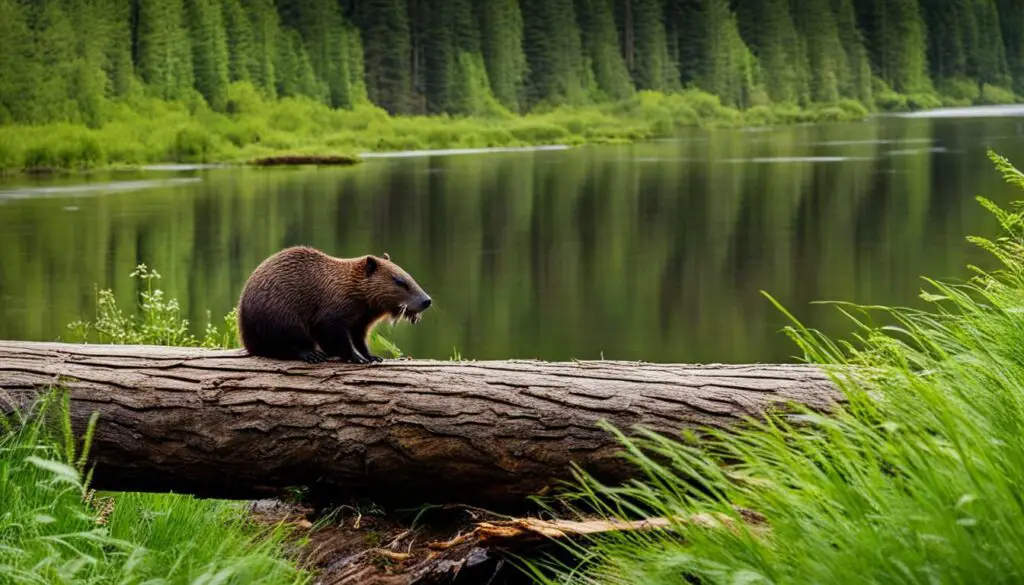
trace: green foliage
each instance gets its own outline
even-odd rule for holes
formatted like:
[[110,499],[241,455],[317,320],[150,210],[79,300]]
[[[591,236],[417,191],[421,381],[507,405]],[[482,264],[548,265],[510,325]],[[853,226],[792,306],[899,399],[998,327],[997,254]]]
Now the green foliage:
[[[809,67],[809,89],[811,101],[819,103],[833,103],[839,100],[841,87],[852,91],[853,72],[850,67],[850,62],[840,37],[834,13],[829,0],[792,0],[797,27],[804,41],[803,45]],[[841,97],[858,98],[855,93],[851,92]]]
[[[660,516],[672,520],[670,530],[624,533],[595,538],[586,548],[571,548],[584,566],[571,571],[552,564],[559,583],[701,583],[950,582],[1018,581],[1024,576],[1017,519],[1023,511],[1018,489],[1024,470],[1021,448],[1024,327],[1024,212],[1002,210],[988,200],[978,198],[1003,227],[1003,236],[995,240],[970,238],[999,262],[999,271],[981,271],[967,283],[947,284],[926,278],[928,289],[920,294],[932,311],[838,305],[858,330],[851,341],[835,341],[794,321],[786,330],[810,362],[823,366],[847,399],[844,409],[827,416],[799,407],[727,432],[715,429],[702,436],[669,437],[646,434],[623,439],[628,459],[645,471],[645,478],[622,487],[608,487],[580,473],[578,499],[612,518]],[[1006,181],[1024,189],[1024,176],[1005,159],[990,154]],[[736,530],[703,522],[685,522],[695,513],[734,521]],[[765,518],[759,531],[734,508],[743,507]]]
[[[298,96],[267,102],[252,84],[240,82],[229,86],[225,114],[202,109],[191,115],[184,105],[138,97],[133,107],[106,108],[108,123],[98,129],[62,124],[35,126],[0,126],[0,170],[20,170],[32,167],[74,169],[165,162],[241,162],[276,153],[349,154],[365,151],[493,147],[633,141],[646,138],[672,137],[685,127],[737,127],[746,124],[745,113],[724,105],[716,96],[697,90],[675,93],[645,92],[623,101],[579,107],[561,107],[513,118],[487,89],[480,56],[462,55],[457,72],[465,101],[463,108],[476,116],[463,118],[410,116],[394,117],[379,109],[365,104],[350,110],[335,110],[318,101]],[[813,107],[801,110],[798,116],[779,116],[778,123],[834,119],[822,116],[823,109]],[[863,107],[856,112],[844,109],[843,120],[863,119]],[[764,121],[753,112],[751,120]]]
[[809,88],[806,81],[809,66],[806,54],[799,50],[802,46],[789,7],[789,0],[740,0],[737,4],[737,17],[741,35],[750,45],[753,52],[759,60],[762,74],[762,82],[770,99],[778,103],[806,103],[809,97]]
[[288,24],[296,28],[309,55],[312,72],[316,78],[326,84],[327,92],[327,102],[333,107],[351,107],[354,102],[352,79],[349,70],[351,63],[349,54],[350,46],[347,37],[351,33],[346,27],[336,0],[317,0],[308,2],[296,3],[292,7],[295,13]]
[[873,103],[870,60],[864,42],[864,36],[857,24],[852,0],[832,0],[832,4],[839,38],[845,53],[846,67],[842,69],[839,79],[839,90],[841,95],[845,97],[858,100],[862,103],[869,105]]
[[[1016,0],[473,0],[403,2],[399,0],[278,2],[267,0],[0,0],[0,107],[0,124],[75,123],[98,129],[111,121],[111,109],[136,104],[143,94],[184,105],[192,112],[203,107],[226,112],[230,83],[250,82],[266,99],[303,96],[341,110],[373,105],[393,115],[474,115],[495,117],[631,99],[637,89],[670,93],[699,87],[733,108],[795,104],[804,107],[855,98],[871,109],[913,108],[925,103],[1004,103],[1017,100],[1024,84],[1024,7]],[[978,86],[972,99],[963,86],[966,80]],[[876,97],[874,77],[889,87]],[[935,96],[935,87],[953,94]]]
[[638,89],[645,90],[669,91],[679,88],[679,74],[674,61],[669,57],[664,18],[664,9],[662,0],[632,0],[627,7],[630,12],[628,23],[633,26],[625,34],[631,46],[627,46],[626,53],[632,57],[629,61],[631,71]]
[[361,6],[358,24],[362,33],[367,93],[370,100],[390,113],[408,113],[411,107],[412,89],[410,59],[411,52],[409,19],[407,3],[400,0],[369,0]]
[[105,289],[97,291],[96,312],[96,322],[76,321],[68,325],[73,341],[133,345],[144,344],[189,347],[229,348],[238,347],[238,334],[235,308],[223,318],[223,333],[211,321],[207,323],[203,340],[191,334],[191,326],[188,320],[182,316],[182,311],[177,299],[167,299],[163,291],[155,286],[155,282],[161,278],[160,274],[141,263],[130,276],[142,283],[137,311],[140,315],[128,314],[119,307],[111,290]]
[[551,105],[563,103],[578,105],[586,99],[585,78],[581,34],[572,0],[520,0],[524,23],[524,46],[528,67],[526,86],[526,99],[529,106],[540,104]]
[[239,0],[222,0],[222,5],[229,63],[228,72],[230,81],[251,81],[256,64],[254,56],[255,40],[251,22]]
[[248,64],[250,71],[250,77],[268,98],[276,97],[277,79],[278,73],[275,65],[278,53],[277,45],[281,42],[280,20],[272,0],[241,0],[244,8],[251,21],[254,47],[253,55]]
[[298,570],[283,554],[288,531],[284,524],[261,529],[245,522],[245,504],[170,495],[124,493],[100,498],[88,486],[87,457],[97,419],[94,415],[81,439],[72,434],[67,394],[56,390],[41,397],[31,408],[0,419],[0,527],[0,584],[86,583],[154,583],[179,584],[209,582],[240,584],[307,584],[312,576]]
[[997,4],[998,16],[1005,48],[1008,71],[1013,81],[1013,90],[1018,94],[1024,94],[1024,4],[1015,0],[998,0]]
[[223,111],[226,104],[229,79],[229,56],[227,35],[222,16],[222,8],[220,0],[185,0],[187,21],[189,27],[195,82],[195,88],[199,91],[214,110]]
[[1014,93],[1008,89],[994,85],[985,84],[980,88],[979,97],[976,103],[989,104],[1012,104],[1018,101]]
[[[591,96],[596,102],[606,99],[620,100],[631,97],[635,89],[623,56],[620,51],[620,45],[611,0],[581,0],[577,3],[581,32],[581,40],[586,60],[593,72],[595,83],[601,95]],[[628,46],[626,50],[627,55],[631,54],[632,47]],[[633,31],[629,30],[626,34],[631,35]]]
[[871,25],[868,34],[874,72],[891,87],[900,93],[910,93],[930,90],[930,81],[927,75],[926,36],[925,26],[920,17],[920,9],[917,0],[876,0],[871,3],[869,14]]
[[143,80],[154,95],[164,99],[172,100],[185,98],[192,89],[195,78],[190,40],[183,22],[184,8],[182,0],[138,0],[137,60],[136,65]]
[[524,98],[523,94],[524,82],[527,69],[525,53],[523,51],[523,18],[517,0],[486,0],[477,2],[480,25],[481,47],[493,95],[510,111],[518,112]]
[[684,83],[692,83],[704,91],[717,95],[724,103],[734,107],[745,107],[751,105],[756,71],[756,60],[739,33],[737,18],[731,11],[726,0],[697,0],[692,2],[672,1],[679,4],[676,18],[680,19],[677,60],[680,64],[680,71]]

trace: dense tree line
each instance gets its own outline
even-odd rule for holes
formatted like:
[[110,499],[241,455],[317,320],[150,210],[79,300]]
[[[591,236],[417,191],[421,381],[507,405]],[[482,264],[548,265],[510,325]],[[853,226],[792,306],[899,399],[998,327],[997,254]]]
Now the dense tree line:
[[249,82],[270,98],[303,95],[345,109],[369,101],[393,113],[483,114],[502,108],[519,113],[542,105],[579,104],[628,98],[638,90],[676,91],[692,86],[717,95],[724,103],[741,108],[769,102],[803,105],[853,99],[872,105],[878,93],[946,94],[975,100],[989,87],[1024,93],[1024,0],[0,0],[0,122],[70,121],[95,125],[102,122],[104,101],[142,93],[166,99],[194,99],[198,94],[215,110],[229,110],[228,88],[232,82]]

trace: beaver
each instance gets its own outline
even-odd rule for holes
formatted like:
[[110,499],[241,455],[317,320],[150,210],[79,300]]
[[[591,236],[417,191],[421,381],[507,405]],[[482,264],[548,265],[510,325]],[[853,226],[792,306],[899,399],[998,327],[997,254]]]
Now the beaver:
[[311,363],[322,363],[330,357],[338,357],[347,362],[364,364],[383,360],[372,354],[365,343],[370,332],[381,320],[391,317],[392,323],[403,318],[415,325],[433,301],[411,276],[391,260],[387,252],[381,257],[370,255],[353,258],[336,258],[312,247],[296,246],[281,250],[267,258],[253,271],[245,285],[240,299],[238,315],[239,337],[250,355],[282,359],[298,359]]

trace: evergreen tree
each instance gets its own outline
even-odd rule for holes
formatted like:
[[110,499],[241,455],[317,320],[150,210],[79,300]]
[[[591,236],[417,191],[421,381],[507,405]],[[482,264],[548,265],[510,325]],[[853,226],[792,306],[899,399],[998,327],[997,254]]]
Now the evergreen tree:
[[30,5],[30,9],[27,13],[33,34],[34,55],[38,65],[36,72],[39,76],[33,85],[33,92],[21,99],[31,99],[31,122],[57,121],[78,121],[77,105],[71,98],[73,76],[75,72],[76,48],[74,29],[59,0],[39,0]]
[[[73,32],[73,43],[69,55],[70,61],[66,63],[68,78],[68,97],[76,103],[78,109],[73,114],[75,120],[94,127],[101,125],[103,121],[103,106],[108,90],[108,81],[106,67],[108,56],[108,49],[111,44],[111,29],[110,14],[106,12],[104,3],[94,0],[63,0],[62,9],[67,25]],[[71,27],[70,22],[74,22],[77,26]]]
[[1009,87],[1012,83],[1009,79],[1007,62],[998,11],[994,0],[974,0],[973,4],[975,20],[978,32],[977,39],[977,49],[973,60],[971,73],[974,78],[978,80],[979,85],[991,84]]
[[193,71],[191,49],[183,20],[184,11],[182,0],[137,0],[138,22],[135,36],[137,40],[137,58],[136,65],[143,80],[156,96],[166,99],[178,99],[184,97],[193,85]]
[[843,96],[858,100],[865,104],[873,104],[870,62],[864,42],[863,36],[857,24],[853,5],[850,0],[832,0],[832,6],[835,17],[840,42],[845,53],[849,76],[840,78],[840,92]]
[[848,80],[852,77],[846,55],[841,43],[831,5],[829,0],[792,0],[793,13],[798,30],[802,38],[810,73],[810,93],[812,101],[826,103],[838,101],[840,95],[839,91],[841,80]]
[[580,33],[572,0],[521,0],[524,24],[524,46],[529,72],[526,85],[526,96],[528,105],[532,106],[543,101],[577,103],[585,98],[586,93]]
[[474,13],[472,0],[449,0],[451,4],[451,24],[452,58],[448,69],[452,72],[452,85],[449,95],[450,104],[447,111],[454,113],[473,114],[486,114],[490,109],[490,104],[495,103],[482,53],[482,45],[480,33]]
[[926,40],[925,31],[917,0],[859,0],[862,12],[861,19],[868,26],[868,36],[874,72],[894,90],[905,93],[929,90],[930,85],[927,73]]
[[929,71],[934,80],[940,80],[966,77],[968,65],[968,54],[976,51],[975,40],[977,34],[973,11],[971,7],[973,0],[921,0],[922,13],[927,29]]
[[345,53],[348,63],[346,70],[348,74],[348,82],[350,102],[353,106],[369,102],[365,81],[364,56],[359,28],[346,21],[344,39],[346,44]]
[[422,91],[425,99],[426,113],[435,114],[450,111],[452,103],[449,93],[452,87],[457,49],[453,24],[456,6],[448,0],[423,0],[420,4],[424,10],[413,21],[414,25],[423,24],[423,33],[417,36],[421,39],[416,55],[421,56],[420,69],[423,78]]
[[314,72],[317,78],[327,85],[329,98],[328,103],[334,107],[351,107],[352,103],[349,68],[348,47],[345,23],[336,0],[307,0],[286,5],[291,7],[287,15],[282,8],[282,19],[288,25],[298,30],[304,43]]
[[1017,94],[1024,95],[1024,3],[1019,0],[999,0],[998,7],[1002,36],[1005,48],[1008,70],[1012,78],[1013,89]]
[[253,56],[249,61],[250,77],[259,88],[270,98],[275,98],[278,85],[276,63],[279,53],[278,44],[283,42],[279,16],[271,0],[240,0],[250,20],[253,37]]
[[669,56],[664,19],[664,8],[662,0],[622,0],[620,12],[622,16],[624,36],[624,50],[632,77],[638,88],[666,91],[678,88],[679,75],[674,62]]
[[784,103],[803,103],[809,100],[810,89],[806,82],[809,77],[806,51],[800,51],[802,44],[791,15],[788,0],[739,0],[736,6],[737,18],[741,36],[750,46],[752,51],[758,59],[766,92],[772,101]]
[[320,100],[326,100],[328,92],[327,85],[317,78],[312,65],[312,61],[307,52],[300,34],[295,29],[283,28],[276,46],[277,51],[276,55],[275,66],[277,85],[276,89],[278,95],[284,97],[305,96]]
[[367,0],[358,3],[355,12],[362,36],[365,68],[365,80],[368,97],[374,103],[393,114],[409,112],[412,101],[410,30],[407,3],[400,0]]
[[526,71],[526,59],[523,49],[523,20],[517,0],[477,0],[477,10],[479,15],[481,46],[490,86],[495,97],[507,108],[515,112],[519,111]]
[[255,42],[251,23],[239,0],[222,0],[222,6],[225,25],[228,54],[228,72],[230,81],[250,81],[253,77],[252,73],[257,67],[254,56]]
[[[582,47],[592,69],[596,85],[605,96],[617,100],[627,98],[634,94],[634,85],[620,49],[619,37],[611,0],[577,0],[577,10],[581,31]],[[669,60],[664,38],[662,44],[665,50],[664,59]],[[672,69],[673,63],[667,63],[665,67]]]
[[40,71],[34,57],[32,35],[24,9],[18,0],[0,0],[0,40],[0,77],[0,123],[24,122],[30,120],[32,103],[26,96],[31,96]]
[[756,60],[740,36],[737,21],[726,0],[670,0],[669,11],[678,21],[674,28],[678,42],[678,59],[684,83],[692,83],[703,90],[718,96],[723,103],[741,107],[747,105],[754,88]]
[[179,100],[197,91],[216,110],[226,106],[229,81],[250,81],[269,97],[305,95],[342,109],[370,101],[392,113],[487,114],[504,107],[520,112],[541,104],[558,105],[631,97],[638,88],[670,92],[686,86],[716,94],[725,104],[742,107],[765,100],[804,104],[854,98],[870,105],[874,77],[901,93],[928,92],[936,81],[940,89],[961,92],[970,79],[973,95],[989,86],[1009,87],[1024,94],[1024,0],[0,0],[0,123],[65,121],[102,125],[106,101],[129,95],[137,84],[153,96]]
[[106,50],[107,57],[104,65],[109,82],[108,89],[108,94],[115,97],[126,96],[131,91],[135,74],[135,66],[132,56],[132,24],[131,20],[133,0],[101,0],[104,7],[104,12],[108,33],[108,42]]
[[189,28],[195,86],[214,110],[223,111],[227,102],[228,73],[229,65],[228,44],[219,0],[186,0],[186,14]]

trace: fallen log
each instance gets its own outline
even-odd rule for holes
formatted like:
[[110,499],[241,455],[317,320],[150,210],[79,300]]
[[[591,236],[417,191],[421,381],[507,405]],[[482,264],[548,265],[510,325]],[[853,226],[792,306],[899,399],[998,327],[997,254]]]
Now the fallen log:
[[515,503],[569,478],[572,462],[605,481],[620,481],[635,473],[620,456],[620,443],[596,424],[603,419],[625,432],[637,426],[668,434],[707,426],[724,428],[790,401],[827,412],[841,397],[826,375],[815,367],[800,365],[675,365],[617,362],[461,361],[390,360],[365,367],[334,362],[316,365],[248,357],[244,351],[144,346],[90,345],[0,341],[0,409],[25,408],[42,392],[58,383],[70,392],[73,428],[80,433],[94,411],[100,415],[90,457],[96,468],[92,487],[103,490],[165,491],[238,499],[275,497],[294,487],[305,487],[318,498],[366,497],[383,504],[458,503],[494,507]]
[[280,166],[304,166],[308,165],[327,166],[349,166],[357,164],[361,161],[358,157],[349,155],[327,154],[318,155],[316,154],[284,154],[278,155],[267,156],[255,159],[249,163],[255,166],[271,167]]

